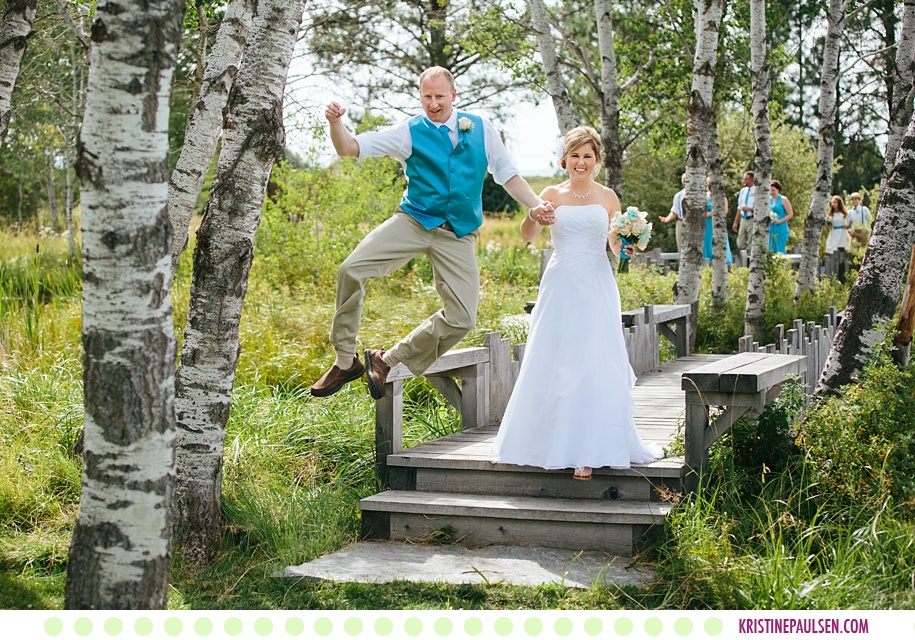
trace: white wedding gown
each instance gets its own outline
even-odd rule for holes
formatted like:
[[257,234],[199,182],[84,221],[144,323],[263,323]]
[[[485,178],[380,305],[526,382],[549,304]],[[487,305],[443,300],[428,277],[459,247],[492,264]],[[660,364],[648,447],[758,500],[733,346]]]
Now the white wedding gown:
[[637,379],[629,363],[622,330],[619,292],[605,250],[609,224],[608,213],[601,205],[557,206],[555,223],[551,227],[554,252],[543,275],[520,372],[493,446],[499,462],[558,469],[588,466],[621,468],[658,459],[662,452],[640,442],[633,419],[634,405],[631,391]]

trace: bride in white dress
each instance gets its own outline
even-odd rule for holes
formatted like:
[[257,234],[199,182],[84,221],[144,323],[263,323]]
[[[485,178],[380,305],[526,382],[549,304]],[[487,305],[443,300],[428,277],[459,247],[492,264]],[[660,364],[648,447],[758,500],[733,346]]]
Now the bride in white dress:
[[[631,463],[647,463],[660,457],[660,453],[642,443],[635,429],[632,391],[636,378],[628,360],[622,329],[619,293],[605,250],[611,215],[621,208],[616,192],[592,180],[600,161],[602,148],[598,133],[590,127],[578,127],[565,134],[561,165],[569,174],[569,180],[545,189],[540,196],[553,204],[553,211],[526,218],[521,226],[522,238],[530,243],[545,225],[550,225],[554,251],[541,280],[539,295],[531,317],[531,328],[521,369],[493,446],[499,462],[553,469],[575,468],[574,478],[590,480],[593,467],[629,468]],[[620,242],[610,248],[619,256]]]

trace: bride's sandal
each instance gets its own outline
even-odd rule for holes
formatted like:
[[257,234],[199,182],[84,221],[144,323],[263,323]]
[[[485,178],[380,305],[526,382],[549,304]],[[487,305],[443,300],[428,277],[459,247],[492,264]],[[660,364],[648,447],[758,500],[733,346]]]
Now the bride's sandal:
[[588,467],[576,467],[574,473],[573,478],[577,480],[592,480],[592,469]]

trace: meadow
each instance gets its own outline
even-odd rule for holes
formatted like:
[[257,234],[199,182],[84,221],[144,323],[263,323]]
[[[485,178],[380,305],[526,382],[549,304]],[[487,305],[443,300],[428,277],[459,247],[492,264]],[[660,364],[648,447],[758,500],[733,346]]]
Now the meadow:
[[[497,584],[470,586],[405,583],[369,585],[277,581],[273,572],[341,548],[359,537],[359,499],[382,488],[375,475],[373,405],[361,380],[328,399],[311,398],[307,388],[333,360],[328,338],[336,263],[373,220],[355,213],[349,222],[293,218],[267,204],[240,329],[241,351],[226,442],[223,495],[225,525],[221,553],[212,565],[196,566],[175,554],[169,606],[176,609],[595,608],[752,608],[769,609],[899,608],[915,607],[915,449],[913,368],[899,372],[884,353],[853,388],[814,406],[805,405],[797,387],[791,388],[762,417],[743,421],[715,445],[703,491],[685,500],[681,495],[659,544],[634,561],[652,565],[659,578],[647,589],[596,586],[581,590],[558,585],[528,588]],[[79,261],[68,257],[65,238],[6,232],[0,238],[0,608],[61,608],[68,546],[80,494],[81,461],[71,450],[83,423]],[[484,333],[495,330],[517,342],[525,341],[524,303],[536,298],[540,253],[547,236],[526,247],[517,232],[519,218],[486,219],[478,244],[482,291],[477,327],[463,345],[481,345]],[[359,338],[366,347],[388,346],[439,306],[428,261],[418,257],[397,274],[370,284]],[[795,305],[791,269],[774,258],[769,265],[767,327],[796,318],[819,320],[831,304],[842,307],[848,288],[827,280]],[[722,313],[711,311],[709,272],[703,276],[697,348],[701,351],[734,352],[742,329],[747,272],[738,268],[729,276],[730,303]],[[429,440],[457,430],[460,418],[427,383],[413,379],[405,388],[405,444]],[[671,301],[675,274],[637,267],[618,278],[624,309]],[[185,255],[172,290],[179,341],[188,304],[190,256]],[[327,242],[315,242],[316,228]]]

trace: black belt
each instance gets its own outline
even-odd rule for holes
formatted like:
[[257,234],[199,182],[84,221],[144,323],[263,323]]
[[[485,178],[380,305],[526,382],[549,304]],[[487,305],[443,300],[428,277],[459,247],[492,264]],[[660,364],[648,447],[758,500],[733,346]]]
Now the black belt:
[[451,224],[447,221],[442,224],[438,226],[449,231],[454,232],[454,230]]
[[743,220],[744,219],[748,219],[752,217],[753,215],[752,213],[746,214],[748,213],[742,213]]

